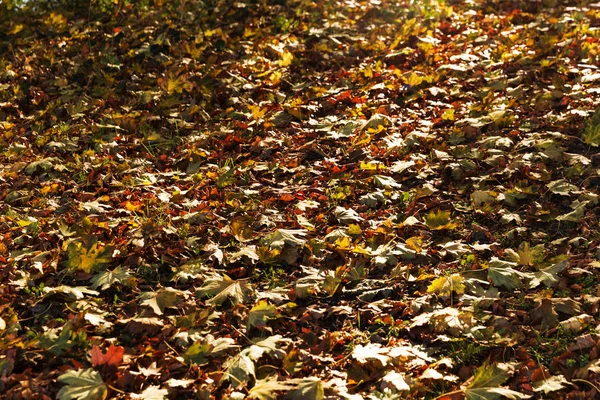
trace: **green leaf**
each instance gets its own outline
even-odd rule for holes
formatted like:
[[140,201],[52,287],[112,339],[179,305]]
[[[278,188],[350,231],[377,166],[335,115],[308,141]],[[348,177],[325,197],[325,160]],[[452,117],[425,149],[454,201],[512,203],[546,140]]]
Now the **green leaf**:
[[235,344],[235,340],[231,338],[219,338],[215,339],[212,335],[208,334],[203,337],[203,340],[194,342],[183,355],[184,362],[189,365],[195,364],[198,365],[204,365],[208,363],[208,356],[216,354],[230,349],[240,347]]
[[467,400],[499,400],[508,399],[512,400],[525,399],[531,398],[531,396],[506,388],[499,387],[495,388],[489,387],[491,388],[480,388],[468,389],[464,391]]
[[198,289],[197,294],[202,297],[213,297],[206,301],[208,304],[215,305],[219,305],[229,299],[235,304],[244,303],[252,289],[251,284],[244,280],[233,280],[226,275],[220,275],[216,274],[206,280],[203,286]]
[[268,319],[274,317],[276,314],[276,307],[270,304],[265,300],[260,300],[249,312],[247,321],[249,326],[253,326],[261,329],[265,327]]
[[579,222],[584,218],[585,214],[585,210],[587,203],[588,202],[584,202],[579,205],[572,211],[566,214],[561,215],[556,217],[556,220],[561,221],[575,222]]
[[453,292],[457,294],[463,294],[465,290],[464,279],[461,275],[457,274],[453,274],[449,276],[440,277],[434,280],[431,284],[427,289],[427,293],[437,293],[442,296],[449,296]]
[[63,327],[59,335],[57,335],[58,329],[54,329],[50,330],[45,333],[40,338],[40,346],[55,356],[60,356],[64,351],[69,349],[74,346],[71,336],[72,331],[71,329],[72,323],[67,321]]
[[278,391],[283,391],[288,390],[294,387],[283,382],[279,382],[276,376],[272,377],[267,377],[261,380],[257,380],[255,384],[248,394],[247,399],[269,400],[279,398],[279,396],[275,393]]
[[107,394],[107,387],[104,383],[100,374],[100,373],[90,368],[89,369],[74,371],[76,370],[70,370],[58,377],[58,382],[68,385],[62,388],[61,388],[57,395],[58,399],[63,400],[102,400],[106,398]]
[[363,129],[376,129],[380,126],[387,126],[391,124],[391,120],[388,116],[376,113],[371,116],[371,118],[364,124]]

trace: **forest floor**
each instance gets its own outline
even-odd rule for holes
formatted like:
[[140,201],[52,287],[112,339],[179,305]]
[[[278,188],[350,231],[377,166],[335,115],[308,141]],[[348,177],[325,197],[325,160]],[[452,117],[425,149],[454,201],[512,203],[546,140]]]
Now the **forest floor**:
[[151,7],[116,0],[80,10],[63,7],[36,13],[31,2],[20,11],[5,11],[0,24],[0,371],[0,395],[5,399],[208,398],[252,399],[596,399],[600,397],[600,205],[600,111],[600,5],[582,1],[437,1],[403,0],[155,1]]

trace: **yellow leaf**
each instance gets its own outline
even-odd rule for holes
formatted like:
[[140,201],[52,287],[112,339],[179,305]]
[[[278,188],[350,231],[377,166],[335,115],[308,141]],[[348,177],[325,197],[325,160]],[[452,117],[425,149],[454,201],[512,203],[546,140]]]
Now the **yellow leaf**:
[[443,113],[442,118],[444,120],[454,121],[455,117],[454,116],[454,109],[450,108],[452,109],[448,109]]
[[450,220],[450,211],[437,210],[431,212],[424,218],[427,226],[432,230],[442,230],[446,229],[451,230],[455,229],[458,225]]
[[421,84],[423,82],[424,78],[420,75],[414,72],[411,72],[411,73],[408,77],[404,79],[406,84],[410,86],[417,86]]
[[427,289],[427,293],[437,293],[442,296],[449,296],[453,292],[459,295],[464,293],[465,290],[464,279],[461,275],[457,274],[453,274],[450,276],[446,276],[435,279]]
[[405,244],[406,242],[407,247],[419,253],[422,251],[423,247],[423,241],[421,237],[411,237],[407,239],[406,238]]
[[269,80],[272,85],[276,85],[280,83],[281,82],[282,74],[282,73],[278,71],[275,71],[269,75]]
[[267,300],[259,300],[256,305],[252,308],[248,314],[248,318],[247,322],[249,326],[253,326],[262,329],[266,327],[266,323],[268,319],[273,318],[276,314],[276,307],[268,303]]
[[24,27],[24,25],[22,24],[16,24],[12,26],[12,27],[8,33],[14,35],[18,34]]
[[350,224],[348,227],[348,234],[352,236],[357,236],[362,234],[362,232],[360,226],[357,224]]
[[294,59],[294,55],[290,52],[286,50],[282,53],[282,57],[280,61],[279,60],[279,64],[281,67],[285,67],[291,65]]
[[108,246],[103,246],[94,238],[80,242],[70,243],[67,249],[68,254],[67,265],[71,269],[84,271],[84,272],[89,273],[101,265],[109,263],[112,252],[112,248]]
[[369,255],[373,254],[367,249],[360,245],[356,245],[352,250],[353,253],[368,255]]
[[334,243],[335,247],[339,249],[349,249],[351,245],[351,241],[349,237],[345,236],[338,238]]
[[244,242],[250,240],[254,234],[254,231],[252,227],[254,221],[251,217],[247,216],[240,216],[233,219],[230,225],[230,229],[235,238],[240,242]]
[[132,212],[138,211],[141,207],[141,204],[137,204],[137,205],[129,201],[127,201],[125,205],[125,209]]
[[367,162],[361,161],[360,165],[360,169],[362,170],[373,171],[381,170],[385,169],[385,166],[380,162],[375,161],[371,161]]
[[248,109],[251,111],[252,115],[255,120],[259,120],[265,116],[267,110],[266,109],[262,109],[259,105],[248,105]]

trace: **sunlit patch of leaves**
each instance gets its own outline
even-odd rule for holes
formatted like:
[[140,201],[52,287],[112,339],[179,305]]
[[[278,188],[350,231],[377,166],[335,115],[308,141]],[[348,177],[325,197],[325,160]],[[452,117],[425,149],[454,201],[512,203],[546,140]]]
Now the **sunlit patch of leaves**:
[[600,139],[597,7],[579,2],[429,2],[415,1],[243,2],[212,1],[134,2],[122,1],[76,2],[2,2],[0,84],[0,346],[1,391],[9,398],[20,398],[35,389],[41,397],[65,399],[144,398],[404,398],[408,399],[593,398],[600,367],[595,330],[598,325],[598,168]]

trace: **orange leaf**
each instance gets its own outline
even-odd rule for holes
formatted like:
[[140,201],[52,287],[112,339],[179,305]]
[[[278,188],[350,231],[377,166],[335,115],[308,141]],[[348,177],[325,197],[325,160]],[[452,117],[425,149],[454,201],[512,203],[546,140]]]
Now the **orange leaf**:
[[96,366],[105,364],[110,365],[118,365],[122,361],[124,352],[125,351],[124,347],[119,346],[115,346],[111,344],[108,349],[106,353],[103,353],[97,345],[93,345],[91,352],[92,364],[94,367]]

